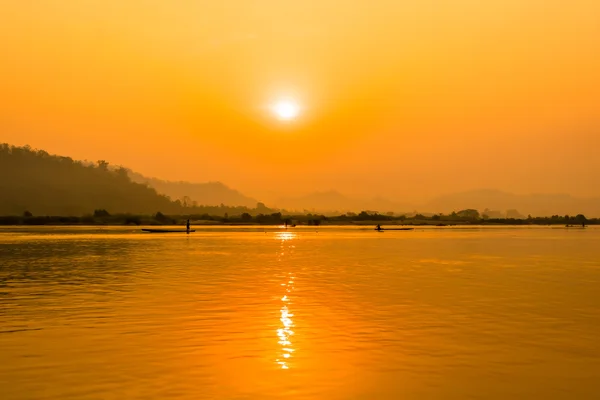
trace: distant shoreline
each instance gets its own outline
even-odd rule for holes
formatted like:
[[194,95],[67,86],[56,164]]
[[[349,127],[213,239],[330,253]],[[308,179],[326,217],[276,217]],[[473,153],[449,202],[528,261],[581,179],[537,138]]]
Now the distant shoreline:
[[588,219],[582,216],[572,217],[540,217],[524,219],[467,219],[463,218],[443,219],[438,216],[430,217],[395,217],[376,214],[360,217],[344,215],[331,217],[320,215],[282,215],[278,213],[267,215],[260,214],[253,216],[247,215],[228,217],[229,216],[188,215],[166,216],[159,213],[154,216],[123,214],[111,215],[107,214],[103,215],[77,217],[73,216],[0,216],[0,226],[168,226],[179,225],[184,226],[188,218],[192,226],[286,226],[290,227],[299,226],[361,226],[374,227],[380,224],[383,228],[397,226],[411,227],[480,226],[558,226],[578,228],[587,225],[600,225],[600,218]]

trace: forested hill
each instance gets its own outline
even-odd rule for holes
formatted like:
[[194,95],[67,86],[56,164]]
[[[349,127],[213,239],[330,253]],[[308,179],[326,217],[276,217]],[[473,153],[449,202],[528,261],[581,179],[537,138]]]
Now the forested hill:
[[[92,213],[98,209],[104,209],[111,213],[136,213],[152,215],[158,212],[178,214],[193,213],[211,213],[217,215],[227,213],[251,211],[244,207],[221,207],[217,209],[198,207],[185,207],[178,201],[173,201],[144,184],[132,182],[125,168],[111,168],[105,161],[99,161],[95,164],[82,163],[67,157],[51,155],[42,150],[34,150],[29,147],[17,147],[6,144],[0,144],[0,215],[21,215],[27,211],[35,215],[67,215],[78,216]],[[262,212],[270,211],[265,208]]]

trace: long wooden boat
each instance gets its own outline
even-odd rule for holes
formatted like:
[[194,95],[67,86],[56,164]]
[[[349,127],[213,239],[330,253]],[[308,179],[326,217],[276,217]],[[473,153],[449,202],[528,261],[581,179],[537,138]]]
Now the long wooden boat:
[[[187,230],[183,229],[155,229],[143,228],[142,231],[150,233],[187,233],[188,231]],[[192,228],[189,232],[196,232]]]
[[414,228],[381,228],[379,229],[375,228],[376,231],[403,231],[414,230]]

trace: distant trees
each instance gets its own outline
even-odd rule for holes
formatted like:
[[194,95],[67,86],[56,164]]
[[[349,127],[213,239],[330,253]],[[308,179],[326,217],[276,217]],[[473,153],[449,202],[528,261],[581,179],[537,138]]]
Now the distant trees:
[[392,216],[384,215],[378,213],[374,211],[361,211],[357,216],[352,218],[353,219],[359,221],[381,221],[392,220],[393,218]]
[[109,164],[107,161],[103,160],[98,160],[97,162],[98,168],[99,170],[104,171],[108,171],[108,168]]
[[574,222],[583,226],[587,223],[587,219],[583,214],[579,214],[574,218]]
[[477,220],[480,218],[480,212],[474,209],[466,209],[458,212],[455,214],[460,218],[461,218],[472,221]]
[[150,216],[146,214],[109,213],[106,209],[96,209],[93,213],[82,217],[70,216],[34,216],[30,213],[25,212],[20,216],[0,216],[0,225],[30,225],[93,224],[107,224],[116,225],[120,224],[149,225],[183,224],[186,219],[208,221],[215,224],[224,224],[251,223],[265,225],[280,225],[284,223],[291,225],[305,225],[318,226],[324,224],[358,224],[397,223],[413,225],[430,225],[469,224],[476,223],[480,224],[531,225],[566,224],[577,223],[583,225],[600,225],[600,218],[588,219],[581,213],[574,217],[570,216],[532,217],[528,219],[502,219],[491,218],[474,222],[470,219],[458,217],[458,213],[447,215],[437,214],[430,217],[417,214],[403,219],[375,213],[365,212],[360,220],[358,215],[350,217],[346,214],[335,216],[329,216],[313,214],[285,214],[281,212],[253,215],[247,212],[224,216],[207,214],[174,214],[166,215],[160,211]]
[[106,217],[110,217],[110,215],[108,211],[104,209],[96,209],[93,214],[94,217],[100,217],[98,218]]
[[241,218],[242,221],[245,222],[250,222],[252,220],[252,216],[248,213],[244,212],[246,213],[242,213]]
[[161,212],[157,212],[154,217],[157,221],[164,221],[166,218],[166,216]]
[[358,214],[357,219],[360,220],[369,220],[371,216],[371,215],[366,212],[367,211],[362,211]]
[[186,195],[181,198],[180,201],[183,207],[187,208],[192,206],[192,201],[190,197]]
[[321,220],[319,219],[309,219],[308,221],[308,225],[319,226],[321,225]]
[[264,203],[260,202],[258,202],[256,206],[256,209],[258,213],[265,213],[269,211],[270,211],[265,205]]
[[127,169],[123,167],[120,167],[115,170],[116,175],[120,178],[125,180],[129,180],[128,171]]
[[141,223],[141,218],[138,216],[126,216],[125,219],[124,224],[127,225],[140,225]]
[[281,212],[277,212],[279,213],[265,214],[259,214],[254,217],[254,221],[255,221],[262,224],[282,224],[283,222],[283,217]]

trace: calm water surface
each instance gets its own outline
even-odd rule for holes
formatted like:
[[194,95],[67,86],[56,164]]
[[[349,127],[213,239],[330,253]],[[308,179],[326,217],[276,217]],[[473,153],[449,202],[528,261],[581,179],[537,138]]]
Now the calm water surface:
[[600,397],[600,229],[504,228],[445,228],[381,233],[352,227],[296,228],[287,231],[276,228],[204,228],[189,236],[177,234],[143,234],[134,228],[38,228],[0,228],[0,399],[33,399],[457,399],[468,398],[503,399],[591,399]]

